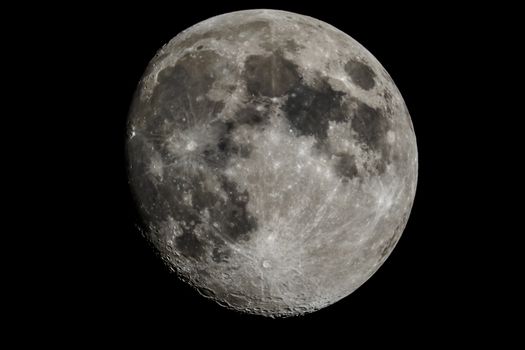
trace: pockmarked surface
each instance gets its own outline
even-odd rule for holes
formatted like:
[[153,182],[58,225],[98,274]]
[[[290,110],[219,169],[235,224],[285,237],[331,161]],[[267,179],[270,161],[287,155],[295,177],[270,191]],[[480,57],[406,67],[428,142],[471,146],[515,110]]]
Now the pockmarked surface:
[[160,50],[150,63],[138,87],[129,116],[128,149],[130,182],[145,225],[146,234],[169,266],[204,295],[231,309],[274,317],[296,315],[314,311],[331,304],[350,294],[370,277],[388,257],[404,230],[414,198],[417,179],[417,147],[410,116],[398,89],[381,64],[361,45],[338,29],[311,17],[276,10],[252,10],[230,13],[208,19],[179,34]]

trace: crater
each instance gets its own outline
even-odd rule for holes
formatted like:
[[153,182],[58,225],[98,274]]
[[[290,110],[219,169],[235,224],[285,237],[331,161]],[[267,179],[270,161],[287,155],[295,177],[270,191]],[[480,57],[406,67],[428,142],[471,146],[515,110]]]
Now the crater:
[[231,252],[226,246],[222,246],[220,247],[215,247],[212,251],[212,260],[217,263],[226,262],[229,260],[227,259],[231,256]]
[[368,90],[372,89],[375,85],[375,79],[376,75],[372,69],[367,65],[360,61],[354,60],[350,60],[345,64],[344,69],[354,83],[364,90]]
[[262,31],[269,31],[270,27],[270,23],[268,21],[260,20],[254,20],[234,27],[230,30],[238,31],[240,33],[247,33],[251,34]]
[[290,52],[297,52],[305,46],[301,45],[294,40],[293,39],[289,39],[285,41],[284,46],[285,49]]

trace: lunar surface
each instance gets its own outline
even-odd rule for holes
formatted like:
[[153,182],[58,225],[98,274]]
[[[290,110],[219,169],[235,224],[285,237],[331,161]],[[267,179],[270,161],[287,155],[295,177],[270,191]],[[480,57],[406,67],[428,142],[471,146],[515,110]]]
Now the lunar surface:
[[349,295],[367,280],[389,256],[404,230],[414,198],[417,179],[417,147],[412,122],[402,97],[388,73],[363,46],[333,26],[307,16],[275,10],[251,10],[225,14],[205,20],[179,34],[160,50],[150,63],[140,82],[130,110],[127,143],[130,183],[144,224],[145,234],[170,268],[202,294],[231,309],[273,317],[298,315],[318,310]]

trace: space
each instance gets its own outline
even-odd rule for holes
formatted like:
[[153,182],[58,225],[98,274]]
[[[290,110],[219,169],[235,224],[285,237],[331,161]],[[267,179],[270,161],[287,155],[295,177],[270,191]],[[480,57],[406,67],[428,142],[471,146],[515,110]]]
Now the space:
[[[449,169],[465,167],[465,158],[450,156],[458,152],[456,142],[468,126],[455,115],[464,104],[459,94],[450,88],[451,80],[461,75],[462,57],[450,60],[450,53],[465,50],[464,33],[457,31],[462,17],[448,8],[428,10],[422,8],[386,7],[379,10],[372,5],[358,4],[350,6],[276,2],[254,2],[250,4],[230,4],[204,6],[200,4],[172,5],[160,9],[152,6],[130,6],[125,10],[95,8],[72,13],[55,33],[76,39],[69,42],[64,60],[56,63],[69,73],[63,87],[68,93],[71,115],[63,122],[75,131],[68,136],[77,147],[62,147],[62,158],[73,160],[62,183],[74,200],[66,202],[63,222],[75,243],[59,247],[67,258],[61,261],[60,290],[53,298],[64,302],[64,317],[109,330],[133,328],[175,338],[190,332],[203,335],[213,331],[234,338],[238,333],[299,332],[321,337],[332,332],[367,338],[377,334],[386,338],[416,333],[435,334],[445,318],[451,332],[460,332],[463,319],[473,317],[468,294],[460,287],[467,282],[472,266],[456,265],[457,245],[472,238],[467,225],[459,219],[464,214],[463,201],[451,197],[469,189],[462,185],[470,181],[466,173]],[[376,254],[382,265],[355,288],[346,287],[325,305],[305,314],[275,319],[228,309],[204,297],[174,275],[157,248],[140,226],[144,216],[137,207],[132,186],[145,186],[146,180],[137,171],[130,186],[128,143],[130,139],[129,121],[130,107],[136,99],[137,85],[157,51],[182,31],[213,16],[235,11],[261,8],[284,10],[316,18],[346,33],[371,52],[393,80],[408,110],[417,142],[417,189],[404,232],[395,236],[397,243],[389,245],[382,237]],[[336,174],[346,186],[358,181],[361,174],[394,174],[389,165],[374,163],[368,168],[334,149],[337,137],[330,134],[328,124],[321,128],[303,129],[289,120],[290,136],[285,147],[299,146],[299,138],[319,153],[318,159],[335,154],[330,174]],[[341,65],[364,94],[383,86],[371,77],[382,74],[375,65],[373,74],[359,66],[360,60]],[[258,169],[256,142],[235,143],[233,136],[222,148],[235,155],[235,161],[249,169]],[[252,110],[245,113],[236,125],[218,124],[213,131],[241,135],[240,130],[269,123]],[[246,61],[247,68],[252,63],[253,80],[247,71],[246,91],[257,95],[264,83],[257,71],[267,56],[253,54]],[[229,169],[221,157],[210,160],[224,175],[217,176],[222,186],[239,195],[244,192],[232,186],[231,178],[240,183],[242,176]],[[290,93],[288,108],[300,113],[291,93],[275,87],[253,98],[263,102]],[[194,108],[214,108],[220,105],[225,93],[233,94],[226,85],[208,94],[217,98],[197,103]],[[415,184],[411,170],[414,165],[406,159],[396,174],[384,178],[406,179],[407,188]],[[412,194],[401,201],[392,222],[403,227],[404,214],[411,203]],[[334,86],[321,81],[311,85],[294,82],[297,93],[307,94],[309,88],[333,90]],[[234,218],[250,229],[258,225],[246,213]],[[178,144],[171,143],[161,156],[181,156]],[[135,155],[152,159],[137,139]],[[395,150],[401,158],[403,148],[413,157],[416,151],[407,143]],[[159,127],[138,121],[136,132]],[[293,66],[288,56],[276,56],[283,67]],[[223,259],[225,252],[209,250],[209,258]],[[151,178],[161,179],[163,173],[150,166]],[[294,81],[293,73],[281,72],[280,79]],[[377,145],[379,155],[388,131],[380,128],[384,136]],[[212,53],[205,47],[198,49],[203,60]],[[330,141],[316,145],[308,136],[313,136]],[[347,108],[366,109],[358,100]],[[408,122],[397,127],[396,132],[409,129]],[[267,149],[277,152],[285,148],[278,144]],[[380,248],[387,249],[389,258],[382,258]],[[231,60],[224,60],[224,67],[236,66]],[[201,146],[187,143],[183,146],[192,150]],[[252,139],[263,132],[245,133]],[[261,215],[257,222],[272,222]],[[234,203],[242,211],[246,203]],[[288,169],[283,169],[292,178],[296,175]],[[200,75],[195,70],[188,79]],[[76,28],[67,36],[68,28]],[[335,111],[334,122],[340,118]]]

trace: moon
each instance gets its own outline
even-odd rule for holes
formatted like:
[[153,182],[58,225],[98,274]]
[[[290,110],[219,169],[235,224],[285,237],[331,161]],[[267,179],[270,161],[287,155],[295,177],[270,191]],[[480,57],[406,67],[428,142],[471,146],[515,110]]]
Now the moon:
[[400,238],[408,219],[416,191],[418,162],[416,140],[410,116],[402,97],[388,73],[371,53],[348,35],[328,24],[307,16],[276,10],[249,10],[224,14],[203,21],[182,32],[161,48],[149,64],[137,88],[128,117],[127,149],[130,185],[140,213],[145,235],[171,270],[205,296],[230,309],[272,317],[294,316],[319,310],[349,295],[365,282],[385,261]]

